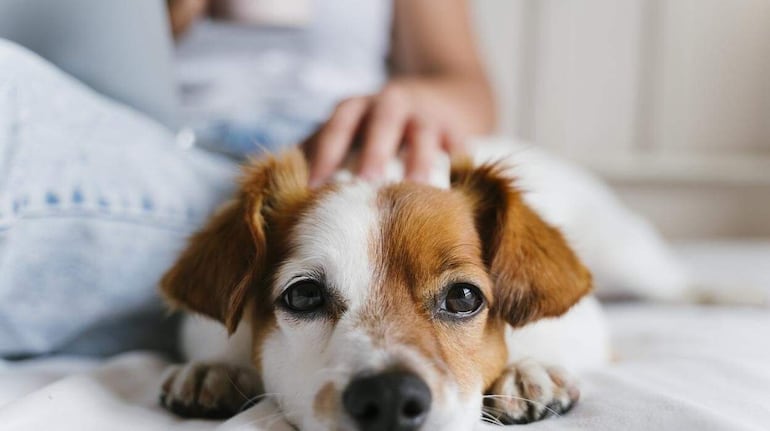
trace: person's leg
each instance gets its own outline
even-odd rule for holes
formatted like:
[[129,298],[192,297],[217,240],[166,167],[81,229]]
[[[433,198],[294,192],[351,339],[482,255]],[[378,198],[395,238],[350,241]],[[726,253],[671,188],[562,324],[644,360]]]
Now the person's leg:
[[145,117],[97,95],[31,53],[0,40],[0,357],[65,352],[107,354],[133,348],[159,348],[169,322],[155,288],[158,280],[183,245],[185,239],[231,191],[236,165],[195,149],[186,150],[175,145],[172,133]]

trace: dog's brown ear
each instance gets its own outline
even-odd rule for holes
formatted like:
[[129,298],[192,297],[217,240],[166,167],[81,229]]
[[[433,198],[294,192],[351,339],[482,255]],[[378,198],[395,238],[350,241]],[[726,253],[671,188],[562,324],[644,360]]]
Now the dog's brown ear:
[[270,241],[268,226],[274,222],[279,214],[292,213],[295,206],[307,196],[308,171],[303,155],[296,149],[277,157],[267,157],[248,163],[244,168],[239,191],[234,199],[220,208],[204,227],[190,238],[188,245],[172,268],[162,278],[160,288],[165,297],[175,306],[206,315],[223,322],[231,333],[237,328],[249,292],[257,284],[263,282],[268,258],[268,250]]
[[545,222],[523,202],[521,192],[514,187],[512,179],[506,177],[500,164],[490,164],[474,167],[469,160],[455,160],[452,165],[451,178],[452,188],[464,193],[469,197],[475,211],[476,225],[483,244],[484,259],[495,285],[495,302],[493,310],[515,327],[545,317],[555,317],[564,313],[592,288],[592,279],[590,273],[581,263],[558,230]]

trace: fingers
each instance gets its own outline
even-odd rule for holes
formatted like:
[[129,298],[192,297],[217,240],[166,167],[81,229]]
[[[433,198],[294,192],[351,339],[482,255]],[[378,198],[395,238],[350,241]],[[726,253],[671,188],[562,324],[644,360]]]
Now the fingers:
[[362,155],[360,160],[359,175],[366,179],[372,180],[383,177],[387,162],[394,157],[401,143],[407,121],[411,113],[407,94],[397,87],[388,87],[380,95],[372,108],[366,131]]
[[467,138],[454,132],[451,130],[445,130],[441,137],[441,147],[443,151],[452,156],[467,154],[470,149],[467,143]]
[[357,130],[366,112],[370,102],[368,97],[356,97],[344,101],[339,104],[330,118],[320,130],[306,145],[310,154],[310,187],[316,187],[330,177],[339,166],[345,157],[351,145]]
[[345,159],[357,135],[363,131],[363,139],[357,174],[368,181],[383,178],[388,162],[395,157],[402,143],[406,144],[405,179],[418,182],[428,182],[434,161],[438,152],[443,151],[451,154],[461,150],[462,146],[455,137],[437,123],[431,120],[430,112],[422,112],[415,107],[407,89],[394,85],[389,85],[379,95],[347,99],[339,104],[330,118],[304,145],[310,164],[310,187],[316,187],[328,179],[340,166]]
[[440,133],[438,128],[428,123],[416,121],[412,121],[407,132],[407,141],[408,149],[405,164],[405,172],[407,180],[423,183],[429,182],[430,175],[437,152],[440,152],[441,140]]

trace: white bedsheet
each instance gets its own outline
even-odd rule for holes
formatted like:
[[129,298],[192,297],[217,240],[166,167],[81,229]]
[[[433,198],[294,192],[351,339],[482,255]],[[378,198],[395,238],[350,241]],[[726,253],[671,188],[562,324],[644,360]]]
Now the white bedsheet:
[[[560,418],[550,419],[520,428],[535,431],[564,430],[623,431],[684,430],[770,431],[770,310],[765,308],[683,306],[644,304],[615,304],[607,307],[616,359],[609,367],[580,376],[583,398],[573,411]],[[59,358],[13,363],[0,361],[0,430],[179,430],[238,429],[287,431],[291,429],[277,420],[273,406],[264,402],[226,422],[179,419],[161,409],[157,403],[160,376],[166,363],[152,353],[133,352],[103,362],[73,358]],[[699,244],[678,247],[680,257],[704,282],[715,281],[728,287],[730,280],[740,280],[739,284],[770,289],[765,262],[770,262],[770,246],[764,243],[745,246],[738,244]],[[500,428],[490,425],[479,428],[489,431]]]
[[[633,304],[607,307],[613,330],[617,361],[605,369],[581,376],[583,398],[574,410],[561,418],[551,419],[527,426],[532,430],[770,430],[770,315],[767,310],[711,307],[682,307]],[[61,358],[0,365],[0,430],[148,430],[256,429],[289,430],[274,419],[272,407],[264,403],[226,422],[180,420],[162,410],[157,404],[159,379],[165,363],[152,354],[138,352],[121,355],[104,362]]]

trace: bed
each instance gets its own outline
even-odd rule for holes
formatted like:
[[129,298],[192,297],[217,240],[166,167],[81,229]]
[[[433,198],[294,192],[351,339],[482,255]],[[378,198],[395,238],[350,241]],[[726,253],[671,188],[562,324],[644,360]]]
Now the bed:
[[[614,362],[605,368],[581,375],[582,399],[575,409],[565,416],[527,425],[528,430],[704,430],[757,431],[770,429],[770,311],[766,307],[681,305],[667,305],[639,302],[608,303],[606,308],[613,335]],[[0,362],[0,429],[5,430],[199,430],[212,429],[291,430],[277,417],[273,404],[265,401],[227,421],[183,420],[169,414],[157,405],[158,384],[166,362],[159,356],[146,352],[130,352],[101,361],[83,358],[62,357],[20,362]],[[770,293],[770,242],[707,242],[678,244],[675,248],[678,257],[699,280],[729,289],[732,282],[736,288],[758,288]],[[484,425],[478,429],[493,430],[496,426]]]
[[[621,286],[628,292],[654,298],[659,302],[614,302],[605,307],[613,335],[615,359],[608,367],[581,375],[583,399],[570,414],[526,426],[532,430],[765,430],[770,429],[770,312],[767,307],[673,305],[669,294],[685,283],[674,261],[684,263],[694,281],[719,300],[720,295],[735,302],[760,303],[770,297],[770,241],[683,243],[674,247],[679,259],[671,259],[668,248],[648,224],[622,207],[606,187],[578,168],[555,159],[531,146],[509,144],[520,185],[530,192],[528,201],[552,223],[561,226],[602,286]],[[162,372],[168,363],[160,356],[147,352],[129,352],[105,360],[71,357],[53,357],[20,362],[0,361],[0,430],[204,430],[213,429],[290,430],[268,399],[226,422],[179,419],[160,408],[157,401]],[[165,131],[83,89],[67,92],[74,84],[37,59],[29,65],[41,82],[51,83],[44,96],[61,102],[50,106],[53,114],[30,124],[44,124],[33,137],[52,145],[72,137],[73,129],[89,132],[76,138],[115,142],[135,141],[164,143],[173,138]],[[73,119],[62,112],[78,105],[80,117]],[[110,122],[99,116],[109,111]],[[0,112],[11,107],[0,103]],[[11,117],[0,115],[0,130],[4,119]],[[88,127],[76,127],[82,120]],[[499,428],[479,425],[488,430]],[[6,46],[6,55],[14,51]],[[57,87],[57,97],[50,96]]]

